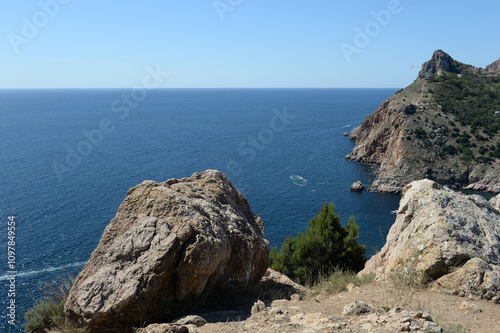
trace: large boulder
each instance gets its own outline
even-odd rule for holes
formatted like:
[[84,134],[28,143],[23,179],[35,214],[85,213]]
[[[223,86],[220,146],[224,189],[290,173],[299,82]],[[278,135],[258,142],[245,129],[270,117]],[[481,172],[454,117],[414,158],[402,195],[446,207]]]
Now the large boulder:
[[247,201],[221,172],[209,170],[181,179],[171,179],[161,183],[146,181],[129,190],[117,213],[105,230],[99,243],[71,289],[65,308],[67,322],[72,326],[114,327],[124,325],[142,326],[147,323],[169,320],[187,313],[216,291],[231,286],[244,286],[258,283],[268,267],[269,242],[264,238],[264,225],[261,219],[253,213]]
[[[450,190],[430,180],[423,180],[410,183],[404,189],[396,220],[389,232],[385,246],[367,262],[364,269],[360,274],[375,272],[379,279],[392,271],[407,271],[412,268],[421,276],[433,280],[438,279],[469,263],[463,272],[483,270],[483,277],[487,272],[497,272],[500,261],[500,215],[494,211],[483,197],[476,195],[467,195]],[[481,293],[495,291],[498,285],[500,291],[500,280],[496,280],[496,286],[492,286],[490,282],[481,279],[481,283],[489,283],[490,285],[481,289]],[[467,279],[461,272],[454,280],[458,284]],[[460,290],[460,286],[451,287],[451,277],[446,284],[446,289]],[[467,263],[474,258],[481,258],[485,265],[478,265],[475,261]],[[495,273],[491,273],[490,276],[499,276]]]

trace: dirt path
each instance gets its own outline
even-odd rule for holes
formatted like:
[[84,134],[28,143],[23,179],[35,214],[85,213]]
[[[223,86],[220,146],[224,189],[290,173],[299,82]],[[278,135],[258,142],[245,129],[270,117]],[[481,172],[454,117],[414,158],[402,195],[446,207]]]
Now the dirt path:
[[416,105],[420,104],[423,99],[424,93],[425,92],[426,82],[424,81],[422,85],[421,92],[420,96],[419,97],[415,103]]
[[[393,290],[380,283],[375,283],[362,287],[355,287],[352,291],[329,295],[323,293],[300,300],[291,301],[279,300],[266,304],[266,308],[253,315],[233,312],[214,320],[207,319],[209,323],[196,329],[200,332],[216,332],[220,333],[239,332],[392,332],[401,330],[399,326],[404,325],[405,318],[416,318],[418,311],[430,314],[433,321],[449,332],[500,332],[500,305],[484,300],[473,300],[439,293],[428,290],[406,294],[412,300],[404,308],[411,311],[403,311],[396,314],[395,309],[399,304],[395,300],[405,298],[404,292],[395,294]],[[380,307],[390,307],[394,309],[385,314],[368,314],[356,316],[341,316],[344,306],[358,300]],[[413,328],[417,331],[425,331],[421,329]],[[405,319],[411,323],[412,319]]]

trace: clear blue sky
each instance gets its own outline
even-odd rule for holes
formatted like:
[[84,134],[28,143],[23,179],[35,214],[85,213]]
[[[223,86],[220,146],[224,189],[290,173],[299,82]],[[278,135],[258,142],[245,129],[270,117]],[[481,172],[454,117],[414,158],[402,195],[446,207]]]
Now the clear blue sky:
[[[471,1],[399,0],[376,0],[344,1],[330,0],[150,0],[143,1],[131,0],[0,0],[0,88],[129,88],[140,84],[148,66],[170,72],[161,87],[404,87],[415,79],[422,63],[428,60],[435,49],[442,49],[460,61],[482,68],[500,57],[500,44],[498,34],[500,1]],[[356,27],[365,32],[368,25],[372,29],[369,43],[359,39],[357,53],[352,53],[348,62],[340,46],[349,44],[355,47]],[[389,19],[383,17],[383,24],[377,23],[371,12],[387,11],[391,4],[394,12]],[[223,21],[214,6],[217,2],[231,9],[222,13]],[[27,28],[25,23],[35,24],[36,32]],[[44,10],[41,3],[53,4]]]

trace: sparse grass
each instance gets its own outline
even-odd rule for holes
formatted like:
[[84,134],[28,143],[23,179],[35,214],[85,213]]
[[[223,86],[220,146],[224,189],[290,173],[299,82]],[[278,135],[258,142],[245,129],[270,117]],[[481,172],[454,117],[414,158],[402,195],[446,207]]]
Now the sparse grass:
[[319,282],[315,285],[314,289],[319,292],[323,290],[331,294],[337,293],[341,291],[346,290],[346,287],[351,283],[357,286],[362,286],[374,282],[375,278],[375,274],[372,273],[359,276],[355,273],[351,271],[347,271],[339,269],[335,269],[332,273],[326,276],[320,278]]
[[64,306],[70,290],[73,284],[74,278],[70,276],[62,277],[51,283],[45,284],[44,296],[35,304],[33,308],[27,311],[24,315],[26,322],[23,329],[27,332],[43,332],[48,329],[55,328],[59,329],[63,332],[74,333],[84,332],[84,330],[78,329],[71,329],[66,327],[65,322]]
[[386,306],[391,308],[394,307],[408,307],[415,299],[418,292],[424,289],[428,278],[416,269],[419,261],[419,252],[415,251],[413,254],[411,259],[400,263],[386,275],[385,281],[382,285],[384,297],[386,300]]

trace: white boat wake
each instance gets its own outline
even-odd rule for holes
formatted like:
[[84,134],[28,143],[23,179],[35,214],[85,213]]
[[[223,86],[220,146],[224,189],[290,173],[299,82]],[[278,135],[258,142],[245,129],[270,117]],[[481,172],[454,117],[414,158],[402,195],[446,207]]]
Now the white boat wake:
[[299,175],[292,175],[290,176],[289,176],[293,184],[299,186],[306,186],[308,181]]
[[[18,272],[15,274],[15,278],[32,276],[36,275],[49,272],[53,272],[66,269],[68,268],[72,268],[76,267],[83,266],[86,264],[86,260],[82,262],[78,262],[57,267],[50,267],[43,269],[34,271]],[[11,275],[2,275],[4,276],[0,276],[0,281],[4,281],[10,279]]]

